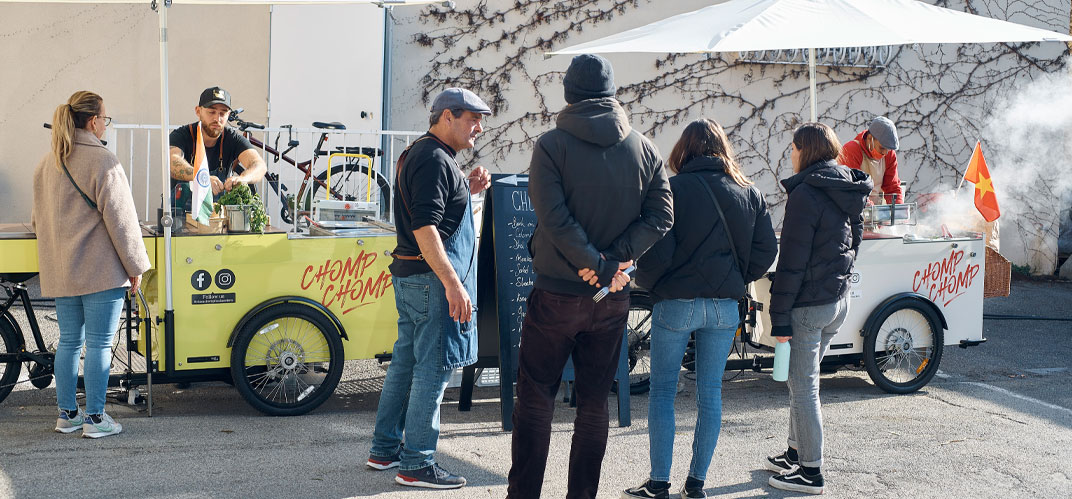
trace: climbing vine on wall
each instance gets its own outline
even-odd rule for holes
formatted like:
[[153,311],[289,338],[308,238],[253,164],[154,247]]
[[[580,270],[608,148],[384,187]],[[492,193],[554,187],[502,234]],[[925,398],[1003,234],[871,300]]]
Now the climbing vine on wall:
[[[846,141],[878,112],[897,122],[903,147],[899,152],[901,177],[915,193],[956,186],[976,140],[982,139],[995,104],[1038,74],[1059,71],[1067,46],[1003,43],[978,45],[951,44],[897,47],[889,66],[872,68],[820,66],[817,73],[820,120],[834,127]],[[433,9],[420,18],[421,29],[411,40],[428,52],[431,66],[420,82],[421,96],[426,103],[437,91],[450,86],[464,86],[486,98],[497,114],[494,123],[483,134],[473,160],[526,155],[536,137],[551,127],[559,109],[564,59],[552,65],[543,62],[543,52],[593,39],[585,31],[646,8],[643,21],[627,23],[630,27],[666,16],[652,8],[655,0],[563,0],[555,2],[536,0],[460,0],[455,10]],[[700,117],[716,117],[728,130],[742,164],[774,206],[784,203],[785,195],[776,181],[791,173],[788,157],[789,134],[807,115],[807,66],[746,63],[737,61],[736,54],[670,54],[654,57],[638,57],[637,61],[653,61],[641,80],[619,81],[618,97],[629,114],[634,127],[650,137],[676,136],[687,122]],[[1015,0],[936,0],[936,5],[1001,19],[1060,29],[1070,21],[1068,1],[1026,2]]]

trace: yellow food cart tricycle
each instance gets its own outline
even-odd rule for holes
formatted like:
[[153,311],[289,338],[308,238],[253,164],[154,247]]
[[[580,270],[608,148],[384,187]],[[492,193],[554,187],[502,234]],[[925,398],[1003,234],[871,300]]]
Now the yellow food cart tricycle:
[[[169,206],[165,206],[159,224],[144,228],[144,238],[153,266],[143,281],[144,297],[129,305],[125,323],[131,338],[120,348],[146,359],[145,372],[122,374],[111,383],[152,388],[152,382],[172,383],[211,380],[233,381],[239,391],[255,408],[272,415],[296,415],[311,411],[331,395],[341,377],[343,360],[387,355],[396,336],[396,315],[386,252],[394,246],[394,233],[388,226],[365,222],[341,235],[322,236],[270,230],[263,234],[229,234],[172,236],[173,217]],[[7,295],[0,293],[0,402],[8,395],[26,365],[35,386],[51,384],[52,354],[44,344],[24,282],[38,273],[35,236],[27,224],[0,224],[0,285]],[[169,123],[167,13],[172,3],[152,1],[159,20],[161,121],[158,130],[166,130]],[[168,192],[169,144],[164,133],[159,145],[162,192]],[[31,343],[8,310],[21,301],[30,325]],[[374,1],[353,1],[374,4],[389,10],[396,6],[430,4],[433,0]],[[265,146],[261,152],[272,153],[278,162],[280,154]],[[335,175],[329,160],[328,181]],[[356,156],[343,147],[342,156]],[[401,136],[421,135],[403,132]]]
[[[124,322],[133,334],[125,346],[131,353],[147,359],[145,371],[113,374],[111,383],[129,388],[154,384],[218,380],[231,382],[252,406],[269,415],[299,415],[316,408],[330,396],[341,378],[344,360],[389,356],[396,334],[397,315],[388,265],[395,238],[390,226],[369,221],[327,237],[268,229],[265,233],[187,235],[171,237],[174,311],[165,310],[164,240],[159,227],[143,226],[144,242],[153,265],[142,282],[144,298],[128,308],[130,315]],[[38,273],[35,235],[27,224],[0,224],[0,285],[8,294],[0,297],[0,399],[7,397],[25,364],[36,387],[47,387],[51,382],[52,354],[44,345],[24,282]],[[30,342],[8,309],[21,301],[31,327]]]

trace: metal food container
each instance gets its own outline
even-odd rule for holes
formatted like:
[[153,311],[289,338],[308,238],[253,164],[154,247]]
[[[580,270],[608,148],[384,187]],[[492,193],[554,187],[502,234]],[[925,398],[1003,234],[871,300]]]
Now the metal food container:
[[915,202],[906,204],[897,204],[873,205],[865,207],[863,214],[863,220],[865,224],[870,226],[889,225],[916,225],[916,219]]
[[251,218],[254,205],[250,204],[242,204],[240,205],[223,205],[224,215],[229,232],[251,232]]

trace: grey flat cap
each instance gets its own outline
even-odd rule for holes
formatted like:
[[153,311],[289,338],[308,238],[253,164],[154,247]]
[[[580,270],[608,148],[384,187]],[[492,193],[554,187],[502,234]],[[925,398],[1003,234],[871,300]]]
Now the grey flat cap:
[[479,97],[474,93],[468,90],[460,88],[447,88],[436,96],[433,102],[431,112],[434,114],[440,114],[443,110],[450,109],[459,109],[490,116],[492,112],[489,106]]
[[868,130],[873,137],[879,142],[882,147],[891,150],[897,150],[899,146],[899,140],[897,131],[893,122],[884,116],[880,116],[873,119],[870,124]]

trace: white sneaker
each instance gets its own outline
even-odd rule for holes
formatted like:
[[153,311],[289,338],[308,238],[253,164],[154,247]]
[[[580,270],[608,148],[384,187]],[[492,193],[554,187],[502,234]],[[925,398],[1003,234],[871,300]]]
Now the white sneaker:
[[75,417],[69,417],[65,410],[60,410],[59,416],[56,423],[55,430],[57,432],[67,434],[81,429],[85,421],[85,413],[79,408]]
[[99,416],[99,422],[95,422],[98,417],[91,415],[85,417],[85,421],[82,427],[84,438],[99,438],[108,436],[118,434],[122,431],[122,425],[114,421],[108,414],[104,413]]

